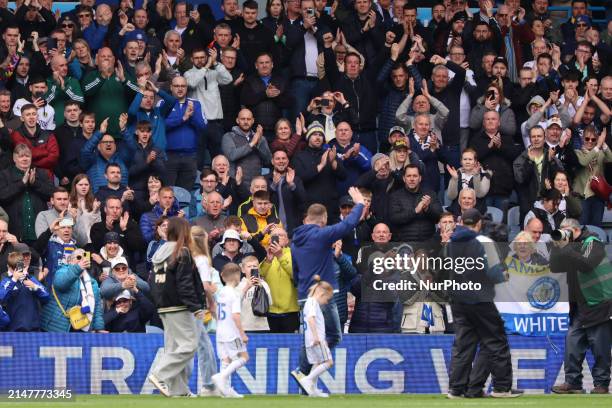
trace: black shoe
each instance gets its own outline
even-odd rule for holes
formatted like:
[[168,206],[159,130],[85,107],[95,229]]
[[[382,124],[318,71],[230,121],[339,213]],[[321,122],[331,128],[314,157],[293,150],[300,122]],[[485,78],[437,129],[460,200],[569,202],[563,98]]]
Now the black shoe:
[[491,393],[491,397],[496,398],[514,398],[522,396],[525,392],[522,390],[510,389],[512,390],[503,391],[495,390]]
[[471,392],[469,391],[465,393],[465,398],[484,398],[485,396],[483,390],[477,390],[479,391],[475,391]]

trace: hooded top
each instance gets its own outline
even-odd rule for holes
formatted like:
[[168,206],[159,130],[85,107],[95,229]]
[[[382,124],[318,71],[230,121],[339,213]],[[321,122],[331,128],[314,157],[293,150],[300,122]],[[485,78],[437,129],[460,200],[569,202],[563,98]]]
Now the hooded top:
[[313,279],[314,275],[320,275],[321,281],[325,281],[332,285],[334,291],[338,291],[338,282],[336,282],[333,255],[330,249],[333,243],[342,238],[358,225],[364,207],[362,203],[354,206],[351,212],[345,219],[338,223],[330,226],[322,227],[312,224],[308,224],[297,227],[294,231],[291,247],[294,279],[298,286],[298,300],[305,300],[308,295],[308,289],[315,283]]

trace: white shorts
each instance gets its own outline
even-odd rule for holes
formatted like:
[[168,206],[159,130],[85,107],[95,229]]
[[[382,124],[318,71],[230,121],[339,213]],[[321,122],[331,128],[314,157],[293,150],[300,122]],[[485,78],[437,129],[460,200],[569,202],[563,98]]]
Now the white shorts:
[[309,364],[319,364],[325,361],[332,360],[332,355],[326,341],[322,341],[319,345],[314,345],[306,348],[306,353]]
[[246,346],[239,337],[233,340],[228,342],[216,342],[217,356],[222,360],[227,358],[231,359],[235,359],[239,353],[247,351]]

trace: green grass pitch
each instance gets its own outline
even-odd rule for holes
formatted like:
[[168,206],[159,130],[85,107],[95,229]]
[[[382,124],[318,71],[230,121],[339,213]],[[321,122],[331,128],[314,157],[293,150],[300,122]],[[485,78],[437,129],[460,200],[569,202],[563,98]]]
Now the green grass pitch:
[[392,408],[404,407],[409,408],[422,407],[426,408],[449,407],[508,407],[517,408],[521,407],[542,408],[612,408],[612,395],[562,395],[528,395],[511,399],[494,399],[490,398],[449,400],[443,395],[404,394],[402,395],[335,395],[327,399],[302,396],[247,396],[243,399],[199,398],[166,398],[161,396],[115,395],[78,395],[72,402],[22,402],[0,403],[0,407],[9,406],[17,408],[24,407],[40,408],[44,407],[61,408],[190,408],[310,408]]

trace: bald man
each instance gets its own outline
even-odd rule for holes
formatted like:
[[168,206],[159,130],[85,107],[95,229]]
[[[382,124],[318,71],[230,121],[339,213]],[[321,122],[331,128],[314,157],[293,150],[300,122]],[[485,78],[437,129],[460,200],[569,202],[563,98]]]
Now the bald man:
[[69,101],[73,101],[82,105],[84,101],[83,91],[78,80],[68,75],[68,63],[65,57],[61,55],[57,55],[52,58],[51,62],[52,76],[47,79],[48,92],[45,99],[55,110],[55,118],[56,126],[61,126],[64,121],[64,115],[65,103]]

